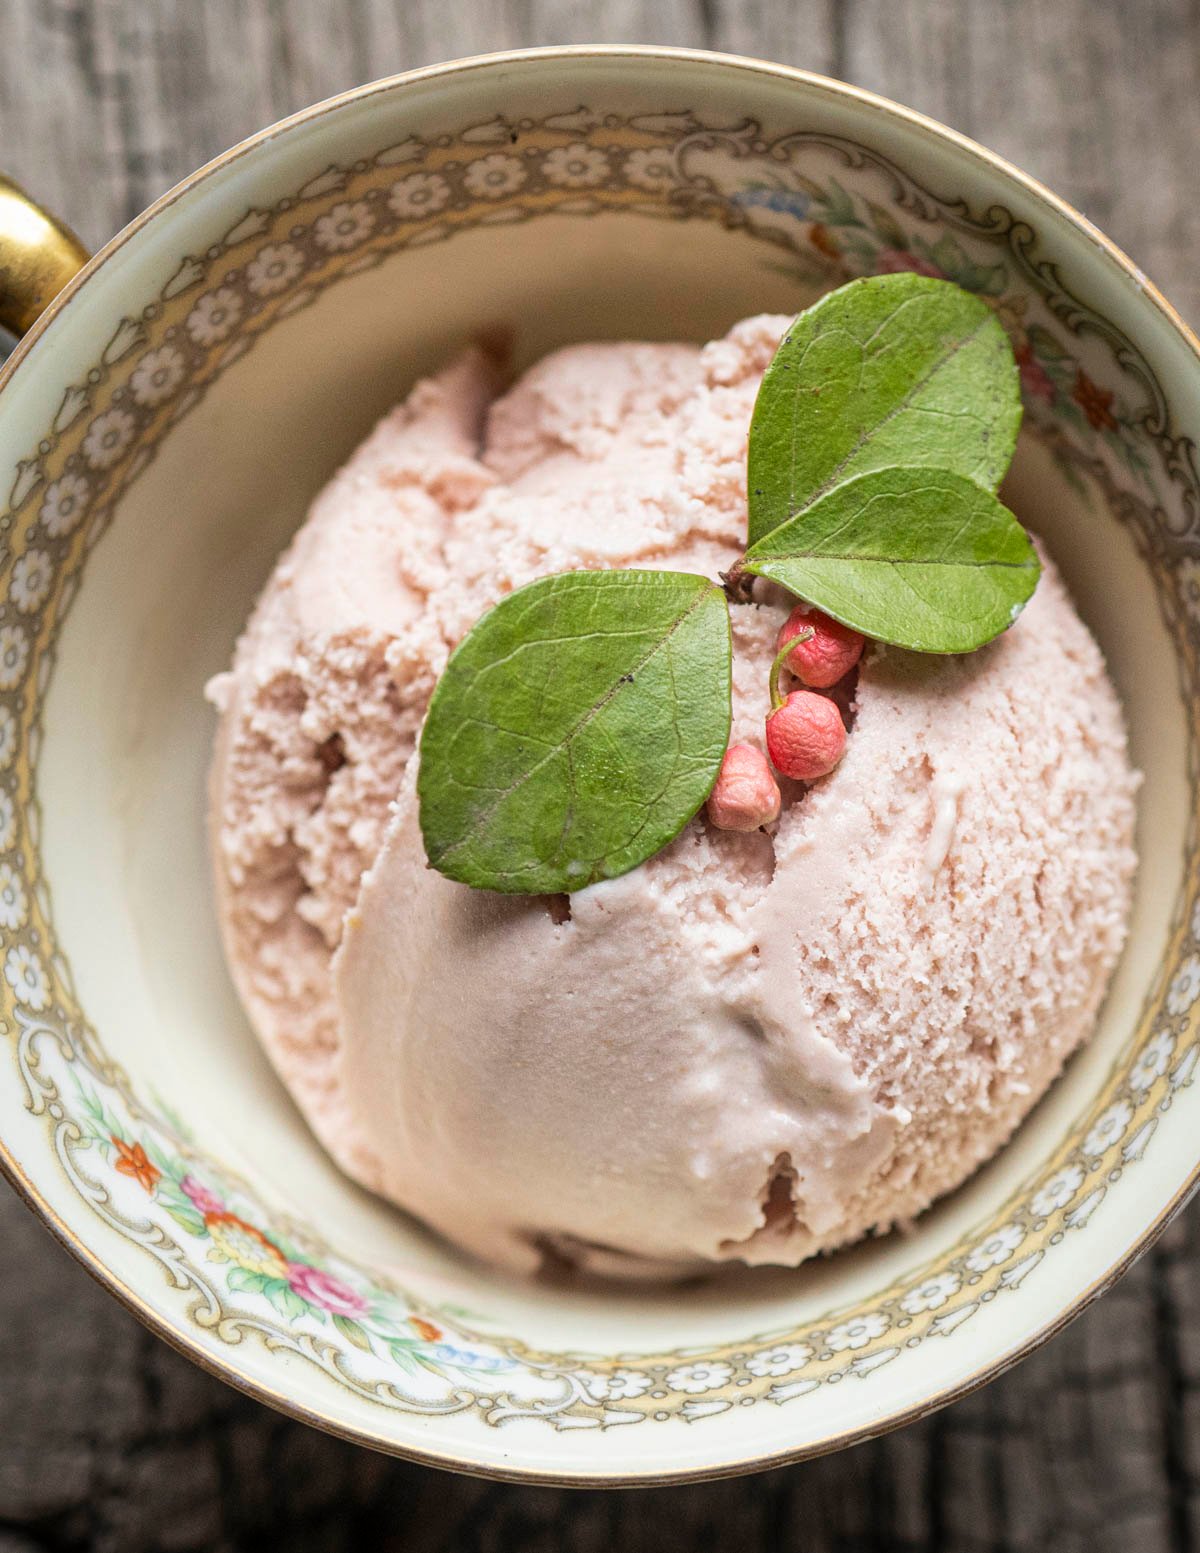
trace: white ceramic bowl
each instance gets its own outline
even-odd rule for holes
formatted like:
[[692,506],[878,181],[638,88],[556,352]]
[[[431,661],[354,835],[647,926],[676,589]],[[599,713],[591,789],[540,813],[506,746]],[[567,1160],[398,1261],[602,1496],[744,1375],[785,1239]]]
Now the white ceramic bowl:
[[[0,925],[0,1152],[11,1179],[67,1245],[154,1329],[216,1373],[297,1416],[383,1449],[472,1471],[553,1481],[627,1484],[734,1472],[830,1449],[930,1410],[1002,1369],[1073,1315],[1147,1245],[1195,1184],[1200,1153],[1194,1005],[1200,994],[1200,913],[1193,910],[1200,506],[1192,445],[1200,436],[1198,344],[1135,268],[1081,218],[1023,175],[950,131],[864,92],[771,65],[664,49],[566,49],[465,61],[370,86],[309,110],[226,154],[161,200],[94,260],[29,333],[0,379]],[[222,664],[275,555],[330,472],[415,378],[479,328],[511,323],[524,361],[570,339],[708,337],[756,310],[794,310],[846,274],[915,265],[989,295],[1021,351],[1028,416],[1008,498],[1047,537],[1113,667],[1145,774],[1134,929],[1097,1036],[998,1159],[905,1237],[893,1236],[796,1271],[731,1275],[706,1288],[604,1293],[529,1287],[474,1265],[342,1179],[307,1133],[251,1036],[221,964],[204,853],[204,780],[212,726],[200,689]]]

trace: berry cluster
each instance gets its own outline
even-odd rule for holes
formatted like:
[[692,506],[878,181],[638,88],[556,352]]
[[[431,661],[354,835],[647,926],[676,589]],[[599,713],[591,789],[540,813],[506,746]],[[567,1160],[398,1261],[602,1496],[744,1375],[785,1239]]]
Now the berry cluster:
[[[765,738],[769,758],[751,745],[735,744],[728,749],[707,806],[709,819],[718,828],[748,831],[773,822],[780,814],[781,794],[772,769],[789,778],[810,783],[834,770],[845,750],[846,732],[839,707],[830,697],[819,693],[836,685],[859,662],[865,643],[863,636],[819,611],[799,604],[780,631],[770,678],[771,710],[766,719]],[[805,687],[783,695],[778,682],[784,668]]]

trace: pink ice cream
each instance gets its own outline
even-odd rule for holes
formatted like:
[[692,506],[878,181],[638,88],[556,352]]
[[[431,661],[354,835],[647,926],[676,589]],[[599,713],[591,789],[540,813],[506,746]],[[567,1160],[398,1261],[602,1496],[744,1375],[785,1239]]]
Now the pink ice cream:
[[[1133,870],[1134,790],[1120,711],[1100,654],[1049,563],[1032,603],[1005,637],[966,658],[933,658],[876,648],[862,661],[846,758],[808,791],[787,781],[774,833],[717,831],[700,815],[671,846],[635,871],[558,901],[476,893],[426,868],[417,822],[414,752],[424,710],[451,647],[499,595],[540,575],[580,567],[644,565],[716,573],[736,556],[745,528],[745,441],[755,390],[787,320],[758,317],[711,345],[584,345],[551,355],[500,398],[492,364],[474,351],[413,392],[331,481],[273,576],[213,697],[223,712],[213,774],[213,839],[221,920],[230,965],[255,1029],[317,1134],[344,1169],[483,1258],[531,1269],[549,1255],[622,1276],[656,1275],[723,1260],[791,1263],[906,1220],[961,1182],[1006,1139],[1091,1029],[1125,933]],[[762,748],[767,672],[787,601],[768,594],[734,612],[734,740]]]

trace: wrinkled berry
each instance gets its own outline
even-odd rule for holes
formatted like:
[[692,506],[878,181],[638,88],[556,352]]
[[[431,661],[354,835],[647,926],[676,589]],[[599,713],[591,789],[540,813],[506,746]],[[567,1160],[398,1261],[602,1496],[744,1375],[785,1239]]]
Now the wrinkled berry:
[[814,688],[828,688],[835,684],[858,663],[866,642],[861,634],[833,619],[819,610],[801,604],[795,608],[780,631],[777,641],[777,649],[782,649],[790,639],[804,632],[812,632],[785,660],[787,669],[805,685]]
[[834,702],[826,697],[806,690],[791,692],[779,707],[768,715],[766,722],[766,741],[771,761],[780,773],[796,780],[811,781],[832,771],[842,758],[846,742],[846,731],[839,711]]
[[780,813],[781,795],[767,759],[759,750],[745,744],[734,744],[726,751],[718,777],[707,803],[708,816],[713,825],[723,829],[742,831],[754,830],[777,819]]

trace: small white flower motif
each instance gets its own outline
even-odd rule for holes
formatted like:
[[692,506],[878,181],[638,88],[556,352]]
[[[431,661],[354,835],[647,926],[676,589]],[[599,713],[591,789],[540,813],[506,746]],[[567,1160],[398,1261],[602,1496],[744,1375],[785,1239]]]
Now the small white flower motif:
[[61,537],[75,528],[82,517],[91,493],[91,486],[85,478],[76,474],[66,474],[47,488],[43,496],[39,517],[48,535],[53,538]]
[[718,1389],[728,1383],[734,1373],[729,1363],[702,1361],[677,1367],[666,1375],[666,1385],[672,1390],[695,1395]]
[[14,566],[10,582],[10,598],[19,611],[26,614],[36,611],[46,599],[52,585],[53,573],[50,558],[46,552],[36,549],[31,549],[18,559]]
[[603,182],[609,171],[608,157],[601,151],[580,142],[551,150],[544,159],[543,170],[547,179],[557,186],[571,188],[595,187]]
[[1084,1153],[1090,1156],[1099,1156],[1123,1136],[1132,1118],[1132,1108],[1127,1101],[1118,1101],[1106,1109],[1100,1116],[1084,1140],[1083,1147]]
[[35,1012],[43,1010],[49,1002],[50,984],[39,957],[24,945],[18,945],[9,950],[5,958],[4,969],[5,978],[19,1001]]
[[1200,956],[1192,955],[1184,962],[1172,982],[1168,991],[1167,1002],[1168,1011],[1174,1016],[1180,1016],[1186,1013],[1200,996]]
[[1189,556],[1180,561],[1177,570],[1179,592],[1186,611],[1195,619],[1200,619],[1200,559]]
[[888,1330],[891,1318],[880,1312],[871,1312],[835,1326],[827,1335],[826,1345],[833,1352],[859,1349]]
[[15,803],[10,793],[0,788],[0,851],[8,851],[15,842],[17,829]]
[[464,185],[470,193],[480,198],[499,199],[517,191],[526,182],[527,174],[525,168],[517,157],[500,153],[492,153],[469,164],[464,177]]
[[132,413],[120,408],[113,408],[98,416],[90,425],[82,443],[81,450],[86,461],[92,468],[102,470],[108,468],[120,458],[132,440],[136,430],[136,422]]
[[671,156],[665,149],[652,148],[633,150],[624,161],[624,171],[628,179],[637,186],[650,191],[661,190],[675,181],[675,173]]
[[300,273],[304,267],[304,255],[296,245],[289,241],[276,244],[269,244],[260,249],[247,266],[246,277],[248,287],[255,295],[263,297],[274,295],[284,290]]
[[1048,1178],[1031,1200],[1031,1210],[1036,1217],[1044,1218],[1057,1209],[1063,1207],[1073,1199],[1085,1180],[1085,1171],[1079,1165],[1070,1165],[1062,1168]]
[[1025,1238],[1026,1231],[1019,1225],[1011,1223],[1003,1226],[978,1244],[965,1260],[966,1267],[972,1272],[982,1273],[1009,1260]]
[[6,706],[0,706],[0,769],[7,768],[15,755],[17,742],[17,722],[12,710]]
[[136,401],[145,407],[153,407],[168,399],[178,388],[185,374],[186,362],[181,352],[173,346],[165,345],[146,353],[140,358],[130,377],[130,389]]
[[369,205],[362,200],[351,203],[338,203],[314,223],[313,237],[318,246],[328,252],[342,252],[350,250],[366,239],[374,228],[375,218]]
[[449,201],[451,191],[446,179],[439,174],[414,172],[399,180],[391,186],[388,197],[389,208],[399,219],[413,219],[435,214],[443,209]]
[[210,346],[223,342],[233,331],[240,319],[243,309],[242,297],[232,287],[223,286],[200,296],[185,320],[185,329],[198,346]]
[[653,1384],[652,1377],[642,1372],[626,1369],[619,1369],[606,1376],[581,1371],[578,1377],[591,1398],[598,1402],[636,1399],[649,1390]]
[[14,624],[0,627],[0,690],[12,689],[20,682],[28,662],[29,646],[27,634],[23,627]]
[[909,1290],[899,1302],[905,1314],[916,1315],[939,1309],[961,1289],[961,1280],[958,1274],[952,1271],[945,1271],[931,1277]]
[[19,929],[25,922],[28,910],[27,896],[22,881],[10,864],[4,861],[0,866],[0,927],[14,931]]
[[747,1360],[746,1367],[751,1374],[757,1377],[780,1377],[802,1369],[813,1354],[812,1347],[803,1343],[781,1345],[755,1354]]
[[1130,1072],[1131,1088],[1140,1093],[1149,1089],[1157,1078],[1161,1077],[1168,1068],[1175,1045],[1175,1037],[1169,1031],[1163,1030],[1150,1037],[1137,1055]]

